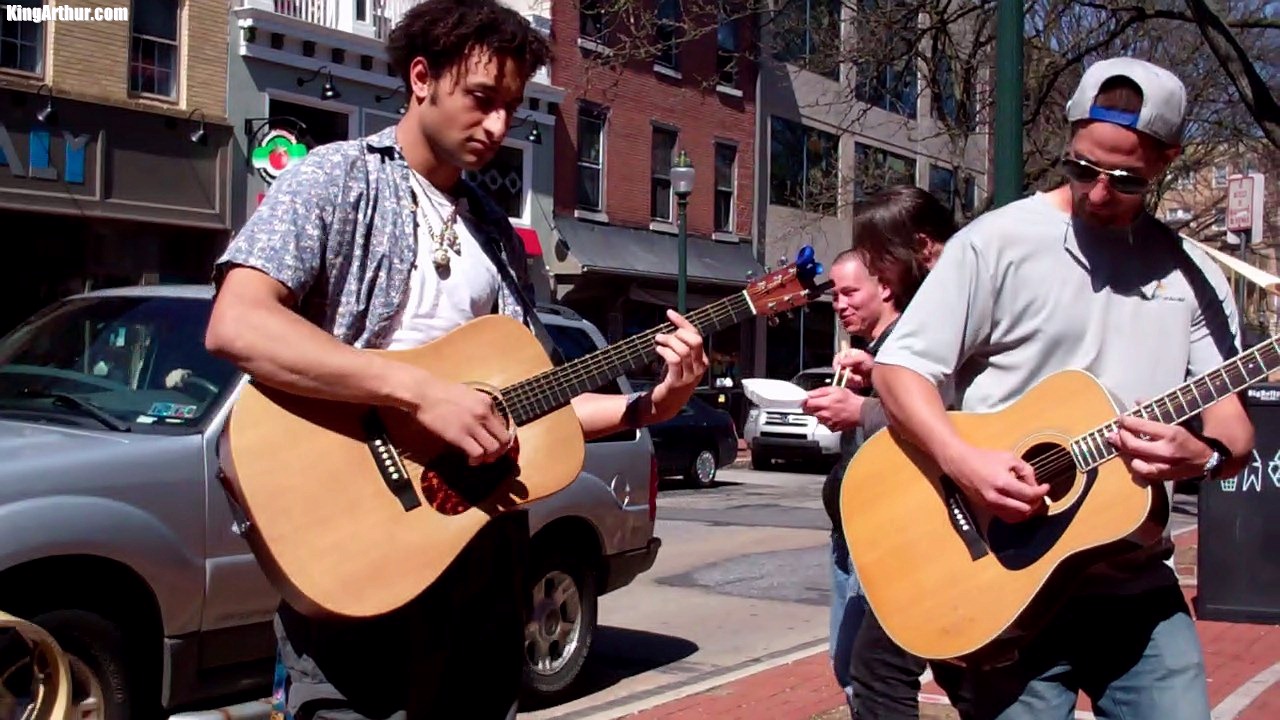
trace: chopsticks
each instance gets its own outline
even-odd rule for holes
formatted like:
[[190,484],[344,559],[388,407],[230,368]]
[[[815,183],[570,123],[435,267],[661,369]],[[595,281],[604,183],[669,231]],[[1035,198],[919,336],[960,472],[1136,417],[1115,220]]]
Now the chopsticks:
[[[837,368],[831,382],[831,386],[845,388],[851,374],[851,368]],[[840,352],[842,353],[849,350],[849,339],[843,338],[840,343]]]

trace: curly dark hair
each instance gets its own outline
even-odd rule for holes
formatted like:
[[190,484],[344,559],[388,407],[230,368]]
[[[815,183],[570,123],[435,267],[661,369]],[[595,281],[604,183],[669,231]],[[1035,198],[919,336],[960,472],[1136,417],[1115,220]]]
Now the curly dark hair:
[[387,49],[391,64],[408,88],[410,65],[415,58],[423,57],[432,80],[438,80],[445,72],[458,68],[474,49],[487,50],[499,58],[516,62],[526,80],[551,60],[551,48],[545,37],[531,26],[528,21],[512,9],[494,0],[426,0],[409,9],[388,36]]
[[890,187],[855,205],[853,211],[852,235],[853,239],[851,248],[840,253],[832,264],[854,256],[866,266],[870,274],[879,279],[893,291],[895,308],[903,310],[919,288],[928,272],[924,255],[925,245],[918,236],[922,235],[944,245],[958,229],[952,211],[930,193],[914,185],[900,185]]

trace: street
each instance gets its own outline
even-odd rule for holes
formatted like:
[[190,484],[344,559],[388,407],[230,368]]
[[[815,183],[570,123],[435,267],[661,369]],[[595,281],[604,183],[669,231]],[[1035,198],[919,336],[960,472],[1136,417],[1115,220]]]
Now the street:
[[[615,718],[688,693],[693,689],[772,667],[826,648],[829,576],[827,555],[829,523],[819,501],[823,475],[798,472],[765,472],[727,468],[720,470],[720,486],[707,490],[664,489],[660,495],[657,532],[664,544],[655,566],[631,585],[599,600],[599,628],[581,683],[581,697],[554,707],[521,712],[520,718],[575,720]],[[1196,497],[1178,495],[1171,527],[1174,532],[1195,525]]]

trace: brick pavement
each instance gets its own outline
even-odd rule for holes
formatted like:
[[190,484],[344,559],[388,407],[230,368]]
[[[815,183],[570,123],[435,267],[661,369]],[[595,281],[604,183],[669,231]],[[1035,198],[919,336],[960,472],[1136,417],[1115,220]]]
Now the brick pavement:
[[[628,720],[691,720],[695,718],[716,718],[720,720],[837,720],[848,716],[843,710],[843,695],[833,680],[825,651],[817,654],[630,715]],[[1211,706],[1215,708],[1214,720],[1270,720],[1280,716],[1280,626],[1217,622],[1198,620],[1197,625],[1204,650]],[[1198,543],[1198,531],[1193,530],[1176,537],[1177,551],[1175,558],[1189,603],[1194,597],[1195,550]],[[935,683],[929,682],[922,687],[922,720],[953,720],[956,716]],[[1091,718],[1089,701],[1081,695],[1077,717]],[[1255,689],[1266,687],[1259,695]]]

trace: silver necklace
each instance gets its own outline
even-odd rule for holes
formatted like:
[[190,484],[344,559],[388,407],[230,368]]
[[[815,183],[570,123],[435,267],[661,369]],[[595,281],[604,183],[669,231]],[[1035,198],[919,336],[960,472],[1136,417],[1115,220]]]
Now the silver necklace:
[[[458,216],[458,205],[453,204],[446,218],[431,200],[429,193],[422,180],[414,171],[411,174],[420,191],[421,198],[415,194],[415,212],[426,226],[428,234],[432,241],[432,256],[435,267],[440,270],[448,269],[451,261],[450,251],[461,256],[460,241],[455,227]],[[437,233],[426,212],[418,213],[419,205],[424,201],[433,208],[440,217],[442,224],[441,231]]]

